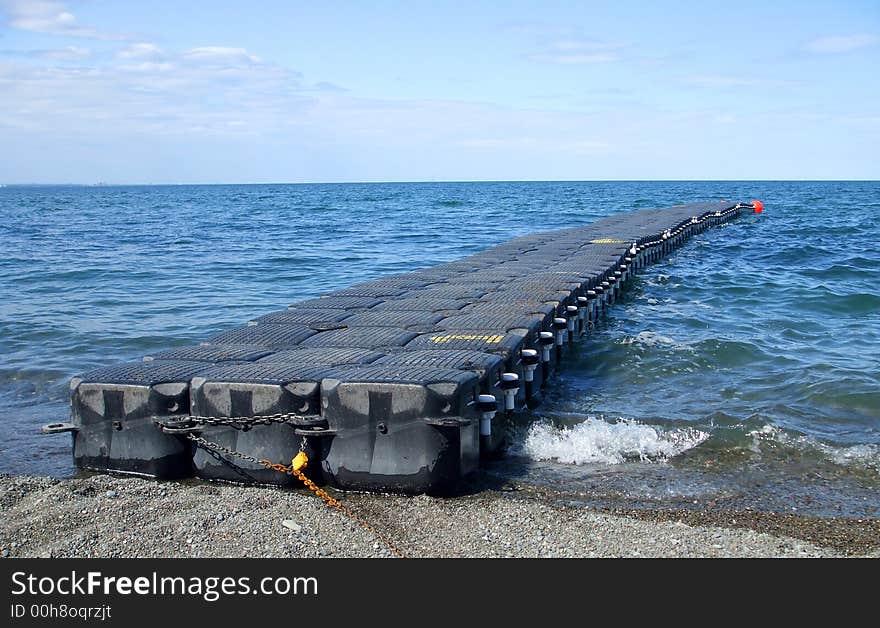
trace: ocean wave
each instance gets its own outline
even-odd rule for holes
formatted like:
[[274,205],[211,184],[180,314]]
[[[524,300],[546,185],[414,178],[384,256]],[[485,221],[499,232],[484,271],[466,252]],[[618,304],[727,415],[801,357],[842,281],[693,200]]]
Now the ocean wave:
[[[691,361],[693,366],[703,368],[726,368],[743,366],[755,363],[783,359],[782,357],[770,355],[757,344],[745,341],[722,338],[709,338],[701,337],[690,340],[680,341],[666,335],[651,331],[642,331],[634,335],[626,336],[615,341],[629,352],[646,357],[651,357],[664,365],[681,364],[680,360],[684,358]],[[678,354],[677,362],[671,362],[670,354]],[[698,332],[705,334],[704,329]],[[683,321],[684,316],[678,320]]]
[[693,351],[692,347],[684,343],[680,343],[669,337],[650,331],[642,331],[636,335],[623,338],[619,342],[624,345],[638,345],[646,347],[655,347],[662,346],[677,350]]
[[814,295],[791,294],[787,297],[801,309],[813,313],[826,313],[842,315],[848,318],[857,317],[877,312],[880,308],[880,295],[870,292],[860,292],[838,293],[823,285],[816,286],[824,294]]
[[668,460],[698,445],[709,437],[707,433],[693,428],[665,429],[631,420],[623,420],[613,423],[591,417],[573,427],[561,428],[546,422],[535,423],[529,429],[519,448],[518,453],[537,460],[549,460],[575,465],[592,463],[619,464],[629,461],[655,462]]
[[777,426],[767,425],[747,433],[753,440],[752,450],[758,452],[763,442],[771,442],[778,445],[796,450],[802,453],[817,455],[839,466],[859,468],[880,472],[880,445],[874,444],[832,445],[806,435],[790,433]]

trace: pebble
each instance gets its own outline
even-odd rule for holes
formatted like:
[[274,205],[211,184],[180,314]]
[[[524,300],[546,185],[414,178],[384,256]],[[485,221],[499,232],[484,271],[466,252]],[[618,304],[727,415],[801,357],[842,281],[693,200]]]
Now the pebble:
[[[98,476],[64,479],[0,476],[0,544],[5,556],[108,557],[170,557],[187,554],[209,557],[343,557],[394,556],[378,538],[309,495],[263,487],[188,482],[184,484],[161,484],[147,479]],[[843,554],[819,543],[824,537],[791,538],[772,527],[779,522],[789,522],[785,530],[815,533],[817,521],[787,513],[784,520],[749,516],[742,512],[718,513],[717,523],[683,522],[694,511],[677,511],[656,517],[652,514],[610,514],[570,503],[564,510],[554,506],[553,495],[485,491],[447,499],[385,495],[341,494],[343,502],[412,557],[534,557],[543,556],[600,557],[638,556],[653,557],[706,556],[731,557],[838,556]],[[835,541],[851,555],[880,557],[880,521],[867,519],[862,522],[842,520],[817,528]],[[126,497],[124,510],[106,501],[112,495]],[[761,524],[761,533],[748,526]],[[734,516],[739,526],[729,527]],[[705,521],[711,512],[700,513]]]
[[302,526],[295,521],[291,519],[284,519],[282,522],[282,526],[295,532],[298,533],[302,530]]

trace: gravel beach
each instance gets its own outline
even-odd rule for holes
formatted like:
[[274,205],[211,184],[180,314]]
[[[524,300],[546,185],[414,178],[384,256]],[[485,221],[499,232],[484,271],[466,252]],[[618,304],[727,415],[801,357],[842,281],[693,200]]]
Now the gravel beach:
[[[180,483],[99,475],[70,479],[0,476],[0,549],[3,557],[390,557],[394,554],[375,536],[307,492],[191,482]],[[612,513],[581,506],[564,505],[548,494],[514,488],[446,498],[353,494],[337,494],[343,503],[391,539],[409,557],[815,557],[854,556],[880,557],[880,520],[825,519],[763,513],[644,511]]]

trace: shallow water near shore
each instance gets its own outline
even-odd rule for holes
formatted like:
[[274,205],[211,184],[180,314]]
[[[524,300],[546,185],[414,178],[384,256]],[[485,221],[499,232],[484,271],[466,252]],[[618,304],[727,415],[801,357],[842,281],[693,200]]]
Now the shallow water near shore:
[[879,184],[875,182],[553,182],[212,186],[4,187],[0,197],[0,472],[60,476],[74,475],[68,438],[37,436],[39,425],[67,417],[67,381],[80,371],[161,349],[187,345],[291,302],[393,272],[412,270],[458,258],[525,233],[587,223],[605,215],[637,208],[723,198],[764,200],[766,211],[705,232],[636,277],[597,332],[582,342],[548,391],[543,405],[519,419],[507,458],[489,465],[479,480],[488,485],[515,483],[555,490],[572,501],[622,508],[748,508],[830,516],[877,517],[880,506],[880,319]]

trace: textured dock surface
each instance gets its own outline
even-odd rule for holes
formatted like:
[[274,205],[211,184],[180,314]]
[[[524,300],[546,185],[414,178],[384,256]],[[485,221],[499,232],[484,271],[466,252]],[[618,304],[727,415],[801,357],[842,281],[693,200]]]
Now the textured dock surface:
[[[316,478],[342,487],[382,490],[444,490],[476,467],[480,457],[501,452],[509,413],[539,400],[540,391],[561,364],[569,344],[584,337],[635,272],[680,245],[693,234],[733,218],[751,206],[727,202],[709,202],[621,213],[587,225],[520,237],[459,260],[413,272],[385,277],[299,302],[207,339],[202,345],[157,353],[139,362],[106,367],[78,376],[71,383],[75,459],[80,466],[164,477],[197,476],[251,482],[286,483],[276,473],[246,460],[232,460],[220,450],[193,447],[190,436],[163,433],[155,423],[196,416],[195,432],[228,449],[282,462],[304,445],[321,463],[310,470]],[[202,418],[276,416],[256,426]],[[495,396],[491,412],[485,395]]]

